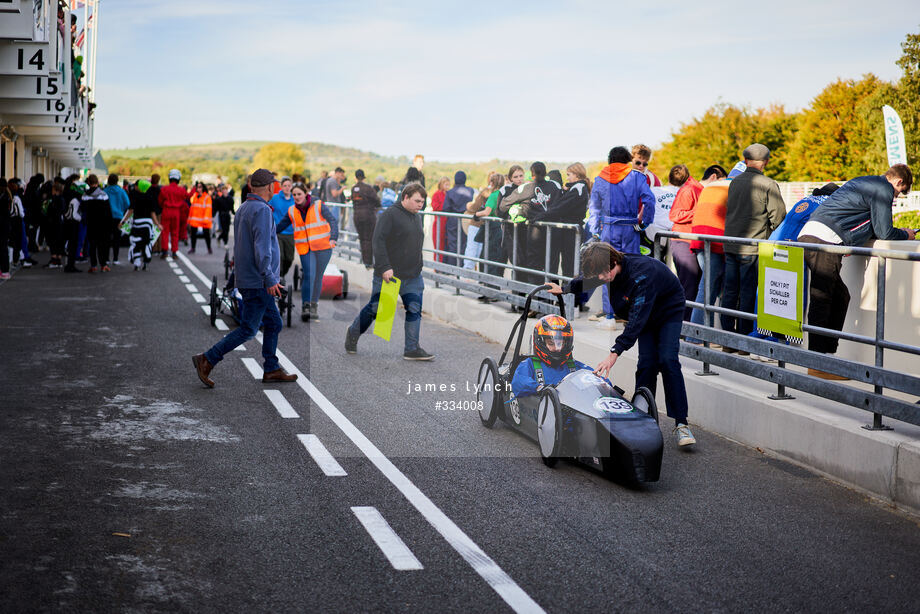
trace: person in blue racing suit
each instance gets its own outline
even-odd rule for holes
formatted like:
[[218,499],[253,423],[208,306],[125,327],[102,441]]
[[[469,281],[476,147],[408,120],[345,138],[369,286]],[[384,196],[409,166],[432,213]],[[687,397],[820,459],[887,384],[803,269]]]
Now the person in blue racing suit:
[[512,393],[518,398],[535,394],[547,386],[556,386],[567,374],[580,369],[593,370],[589,366],[573,359],[574,333],[572,326],[565,318],[557,315],[546,315],[536,323],[533,332],[533,343],[534,355],[522,361],[515,370],[512,381]]

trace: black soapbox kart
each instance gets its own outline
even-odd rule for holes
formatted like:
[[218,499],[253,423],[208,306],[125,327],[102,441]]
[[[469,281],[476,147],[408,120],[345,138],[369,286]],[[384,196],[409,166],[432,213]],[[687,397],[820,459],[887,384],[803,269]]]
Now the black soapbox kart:
[[[512,392],[511,383],[515,370],[522,361],[532,359],[520,351],[532,298],[538,293],[551,287],[546,285],[535,288],[528,295],[520,318],[516,321],[498,363],[489,357],[482,361],[478,374],[476,391],[481,423],[490,429],[498,418],[510,427],[537,442],[543,462],[550,467],[554,467],[559,458],[569,458],[603,472],[612,479],[635,483],[658,481],[663,450],[663,439],[658,423],[657,407],[653,396],[648,389],[640,387],[629,402],[623,397],[623,390],[584,368],[570,373],[557,385],[544,387],[538,394],[516,399]],[[565,307],[561,295],[556,298],[561,316],[565,317]],[[513,342],[514,348],[510,362],[505,360]]]

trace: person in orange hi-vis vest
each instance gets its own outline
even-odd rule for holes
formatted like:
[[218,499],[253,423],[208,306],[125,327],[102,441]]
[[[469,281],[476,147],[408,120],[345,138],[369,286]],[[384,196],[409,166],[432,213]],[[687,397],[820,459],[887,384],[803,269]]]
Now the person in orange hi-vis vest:
[[211,242],[211,229],[213,220],[212,209],[212,199],[205,186],[202,182],[198,182],[190,198],[190,204],[188,224],[190,230],[191,246],[188,253],[194,254],[199,233],[203,234],[209,255],[212,253]]
[[301,284],[302,302],[302,321],[318,320],[318,302],[322,287],[323,274],[331,258],[332,250],[338,238],[338,222],[330,209],[322,201],[312,199],[306,186],[302,183],[295,183],[292,189],[294,204],[288,210],[288,215],[275,227],[278,234],[291,225],[294,229],[294,245],[300,260],[304,278]]

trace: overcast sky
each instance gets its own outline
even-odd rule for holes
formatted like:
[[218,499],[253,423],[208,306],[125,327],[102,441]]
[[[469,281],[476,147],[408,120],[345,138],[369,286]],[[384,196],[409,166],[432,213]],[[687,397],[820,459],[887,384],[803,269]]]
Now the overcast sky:
[[758,107],[780,102],[792,111],[804,107],[828,82],[872,72],[886,80],[899,79],[900,45],[907,33],[920,31],[920,13],[915,0],[840,1],[698,2],[528,2],[348,1],[321,2],[214,0],[101,0],[94,146],[104,148],[246,140],[317,141],[395,155],[422,153],[435,160],[528,159],[597,160],[613,145],[643,142],[654,145],[668,139],[671,132],[718,101]]

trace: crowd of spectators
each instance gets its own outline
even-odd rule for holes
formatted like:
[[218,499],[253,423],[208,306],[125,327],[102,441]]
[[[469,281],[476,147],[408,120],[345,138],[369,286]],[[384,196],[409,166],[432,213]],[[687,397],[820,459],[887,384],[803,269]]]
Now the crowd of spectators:
[[[160,187],[158,174],[120,185],[117,174],[110,174],[104,187],[96,174],[90,174],[83,179],[77,174],[48,180],[41,174],[36,174],[25,184],[18,178],[0,178],[0,213],[0,248],[0,280],[10,279],[11,272],[41,264],[36,259],[41,251],[48,251],[48,259],[41,268],[62,270],[68,272],[106,273],[122,263],[119,255],[128,247],[128,259],[137,271],[146,269],[153,253],[160,252],[163,259],[171,250],[175,255],[180,241],[187,246],[191,240],[190,254],[195,252],[197,239],[203,237],[210,254],[212,237],[227,246],[232,216],[235,209],[232,188],[225,184],[210,185],[197,181],[190,190],[179,184],[181,174],[170,170],[170,185]],[[89,263],[87,270],[80,267],[80,263]],[[162,242],[154,240],[162,232]]]
[[[746,148],[729,173],[720,161],[713,160],[697,180],[683,163],[670,168],[666,185],[647,168],[653,152],[645,145],[611,148],[606,166],[592,179],[581,162],[559,169],[548,169],[542,161],[488,173],[485,186],[469,187],[464,170],[438,179],[425,208],[434,214],[429,221],[434,260],[440,265],[472,269],[502,278],[512,265],[511,278],[534,285],[574,275],[577,255],[585,243],[601,241],[626,254],[650,253],[656,241],[662,258],[669,253],[687,301],[703,302],[708,289],[709,304],[752,314],[756,312],[758,258],[756,245],[711,242],[707,269],[703,241],[657,238],[661,230],[752,239],[797,240],[819,244],[858,245],[871,238],[914,239],[914,230],[892,228],[891,202],[911,189],[912,173],[906,165],[895,165],[883,176],[853,179],[836,193],[837,184],[828,184],[788,208],[775,181],[763,174],[771,159],[768,147],[755,143]],[[0,229],[0,279],[9,279],[11,269],[36,265],[38,252],[46,248],[50,257],[43,267],[78,273],[78,263],[89,261],[88,273],[109,272],[126,244],[135,270],[146,268],[152,253],[175,254],[182,242],[194,254],[200,237],[211,254],[212,239],[227,246],[234,205],[234,189],[225,183],[181,185],[181,174],[174,168],[165,187],[157,175],[120,186],[112,174],[103,188],[95,175],[46,178],[37,174],[24,185],[18,178],[0,180]],[[283,223],[298,196],[324,205],[324,215],[334,219],[337,228],[356,230],[365,267],[374,267],[372,241],[379,214],[400,200],[405,185],[426,184],[419,155],[399,182],[379,177],[371,184],[361,168],[354,171],[355,184],[348,190],[346,172],[340,167],[321,173],[314,184],[301,175],[276,177],[270,202],[278,228],[282,278],[294,260],[294,225]],[[840,259],[810,252],[806,259],[812,273],[810,323],[840,331],[849,295],[840,277]],[[725,315],[719,319],[723,330],[757,336],[754,320]],[[618,327],[605,285],[602,310],[588,318],[611,330]],[[813,334],[813,350],[835,352],[836,342]],[[704,311],[687,307],[683,319],[704,324]],[[590,294],[576,297],[584,311]],[[352,212],[334,205],[352,202]],[[488,302],[498,300],[484,295],[479,299]],[[249,190],[244,181],[241,197]]]

